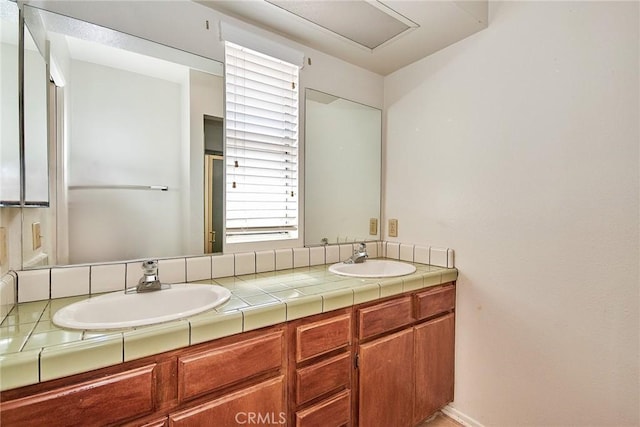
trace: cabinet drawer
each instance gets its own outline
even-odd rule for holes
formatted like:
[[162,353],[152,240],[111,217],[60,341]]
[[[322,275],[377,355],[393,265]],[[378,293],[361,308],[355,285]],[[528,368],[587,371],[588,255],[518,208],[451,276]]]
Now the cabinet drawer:
[[325,353],[347,346],[351,344],[351,315],[349,313],[304,325],[298,326],[296,329],[295,341],[296,339],[296,361],[301,362]]
[[377,335],[409,324],[414,322],[411,296],[406,296],[372,306],[364,308],[358,310],[359,330],[359,337],[363,339]]
[[284,376],[280,376],[223,396],[219,398],[191,408],[169,415],[169,427],[199,427],[204,426],[227,427],[236,427],[240,425],[280,425],[286,422],[285,401],[285,389]]
[[33,426],[74,425],[80,423],[84,425],[98,425],[115,424],[125,420],[150,414],[154,411],[155,374],[153,369],[157,365],[153,364],[136,369],[94,380],[2,403],[0,424],[4,426]]
[[448,285],[445,286],[415,294],[416,304],[416,317],[418,320],[423,319],[442,313],[453,310],[455,307],[455,285]]
[[296,403],[300,405],[329,392],[343,388],[348,388],[350,383],[351,361],[350,354],[343,354],[301,369],[296,370]]
[[335,396],[296,413],[296,427],[335,427],[342,426],[349,423],[351,419],[351,410],[350,406],[351,402],[351,397],[350,390],[345,390]]
[[200,395],[219,389],[223,387],[266,372],[279,369],[282,365],[283,341],[283,332],[279,331],[266,335],[187,356],[179,357],[178,362],[178,398],[181,402]]

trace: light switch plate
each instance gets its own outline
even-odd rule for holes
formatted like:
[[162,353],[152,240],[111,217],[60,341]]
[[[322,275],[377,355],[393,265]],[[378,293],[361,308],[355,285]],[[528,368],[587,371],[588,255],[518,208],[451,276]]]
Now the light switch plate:
[[41,238],[41,227],[39,222],[35,222],[37,223],[32,223],[32,236],[33,250],[39,249],[42,245]]
[[378,219],[376,218],[370,218],[369,229],[369,234],[372,235],[377,235],[378,231]]
[[398,235],[398,220],[396,219],[389,219],[389,228],[388,233],[389,237],[397,237]]

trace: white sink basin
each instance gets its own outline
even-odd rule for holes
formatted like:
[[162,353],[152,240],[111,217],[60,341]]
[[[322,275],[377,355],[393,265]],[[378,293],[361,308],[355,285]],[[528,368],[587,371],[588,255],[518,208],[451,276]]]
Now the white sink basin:
[[53,317],[53,323],[61,327],[88,330],[96,330],[115,329],[154,324],[186,317],[211,309],[224,303],[229,299],[231,294],[229,290],[217,285],[191,284],[173,284],[170,289],[143,293],[136,293],[126,294],[122,291],[91,298],[71,304],[57,311]]
[[330,266],[329,271],[333,273],[345,276],[369,278],[376,278],[402,276],[414,273],[416,271],[416,267],[410,264],[402,262],[390,260],[377,260],[367,260],[362,263],[347,264],[343,263],[337,263]]

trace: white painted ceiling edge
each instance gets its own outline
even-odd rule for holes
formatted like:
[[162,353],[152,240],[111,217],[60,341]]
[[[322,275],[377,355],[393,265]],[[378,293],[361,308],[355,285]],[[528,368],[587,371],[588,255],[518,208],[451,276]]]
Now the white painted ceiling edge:
[[[373,49],[369,49],[264,0],[235,1],[231,0],[193,0],[199,3],[228,15],[288,38],[294,41],[384,76],[467,37],[472,34],[487,27],[488,23],[488,0],[457,1],[447,0],[391,0],[377,1],[359,0],[385,7],[415,23],[417,27],[405,32]],[[367,27],[376,32],[376,25],[369,25],[357,16],[349,16],[354,25]],[[343,1],[321,0],[317,4],[336,9]]]

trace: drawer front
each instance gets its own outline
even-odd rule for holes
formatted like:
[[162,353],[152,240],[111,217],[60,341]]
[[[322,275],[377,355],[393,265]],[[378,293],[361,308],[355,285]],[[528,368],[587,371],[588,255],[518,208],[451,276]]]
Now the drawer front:
[[282,365],[283,342],[284,338],[282,330],[262,336],[237,343],[191,355],[178,358],[178,398],[181,402],[241,381],[266,372],[279,369]]
[[286,421],[286,409],[284,376],[280,376],[223,396],[219,398],[185,410],[170,414],[169,419],[169,427],[200,427],[204,426],[225,427],[237,427],[241,425],[283,425]]
[[420,320],[442,313],[453,310],[455,307],[455,285],[448,285],[443,287],[421,292],[415,295],[416,305],[416,318]]
[[30,426],[77,425],[80,421],[84,425],[98,425],[115,424],[125,420],[150,414],[155,410],[154,396],[155,388],[155,364],[98,379],[15,400],[1,403],[0,424],[4,426]]
[[409,324],[414,321],[413,314],[412,301],[410,296],[406,296],[358,310],[359,330],[359,337],[363,339],[377,335]]
[[318,403],[302,411],[296,412],[296,427],[337,427],[350,424],[351,418],[351,409],[350,411],[351,397],[350,390],[346,390],[333,397]]
[[349,387],[351,376],[351,361],[350,352],[304,368],[296,370],[296,403],[300,405],[305,403],[330,392]]
[[351,344],[351,315],[348,313],[305,325],[298,326],[296,329],[296,361],[301,362],[325,353],[347,346]]

